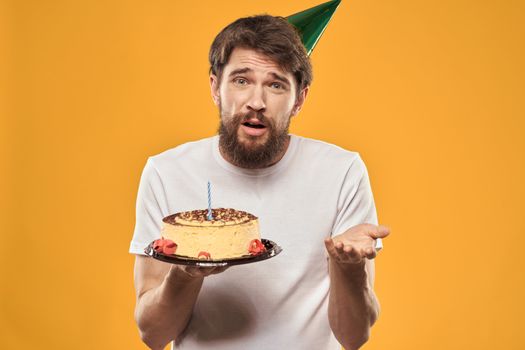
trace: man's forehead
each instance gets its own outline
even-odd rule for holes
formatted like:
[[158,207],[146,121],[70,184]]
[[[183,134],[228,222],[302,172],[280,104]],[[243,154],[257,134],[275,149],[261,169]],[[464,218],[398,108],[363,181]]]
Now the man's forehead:
[[246,69],[251,71],[258,70],[262,70],[268,73],[274,72],[281,75],[292,75],[283,69],[276,61],[262,53],[255,51],[257,50],[242,48],[235,48],[231,54],[228,62],[224,68],[230,72],[241,69]]

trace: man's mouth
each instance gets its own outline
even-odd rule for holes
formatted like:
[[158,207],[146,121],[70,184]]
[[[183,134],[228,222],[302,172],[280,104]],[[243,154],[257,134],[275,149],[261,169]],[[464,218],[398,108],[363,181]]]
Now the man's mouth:
[[243,125],[250,128],[261,129],[266,127],[265,125],[258,121],[254,120],[249,120],[251,121],[247,121],[242,124]]
[[262,122],[255,118],[251,118],[241,124],[241,128],[244,132],[246,134],[253,137],[258,137],[263,135],[267,132],[266,128],[267,129],[266,125]]

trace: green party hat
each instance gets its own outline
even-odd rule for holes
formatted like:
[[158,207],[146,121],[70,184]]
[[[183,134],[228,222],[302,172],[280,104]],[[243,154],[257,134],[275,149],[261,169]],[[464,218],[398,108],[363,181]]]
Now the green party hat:
[[287,20],[298,29],[301,35],[302,41],[306,49],[308,55],[310,55],[320,38],[341,1],[342,0],[333,0],[286,17]]

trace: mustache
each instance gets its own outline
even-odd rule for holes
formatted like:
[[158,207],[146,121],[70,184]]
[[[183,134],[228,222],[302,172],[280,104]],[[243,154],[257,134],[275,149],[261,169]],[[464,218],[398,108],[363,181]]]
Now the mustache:
[[245,113],[241,113],[234,115],[234,120],[238,123],[236,124],[241,124],[248,121],[249,120],[254,118],[265,125],[271,127],[273,127],[272,121],[265,116],[262,112],[250,111],[252,112]]

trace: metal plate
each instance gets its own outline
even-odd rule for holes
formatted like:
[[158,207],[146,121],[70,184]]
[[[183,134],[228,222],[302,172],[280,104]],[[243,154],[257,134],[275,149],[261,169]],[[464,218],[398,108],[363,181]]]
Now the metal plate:
[[282,248],[272,241],[265,239],[261,239],[261,241],[265,247],[266,251],[254,256],[248,255],[237,258],[218,260],[205,260],[194,258],[178,255],[167,255],[156,252],[153,248],[153,241],[145,248],[145,254],[153,258],[164,262],[181,265],[186,265],[204,267],[226,266],[230,266],[253,263],[271,258],[279,254],[282,250]]

